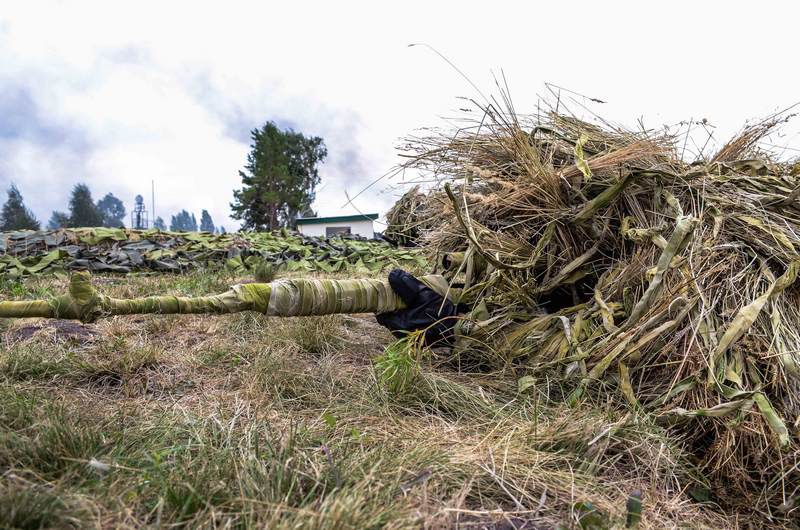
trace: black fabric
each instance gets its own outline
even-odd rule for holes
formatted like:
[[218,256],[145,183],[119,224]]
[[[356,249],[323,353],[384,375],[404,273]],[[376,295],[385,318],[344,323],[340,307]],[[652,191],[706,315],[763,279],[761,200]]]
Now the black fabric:
[[455,324],[459,308],[441,296],[409,273],[401,269],[393,269],[389,275],[389,283],[393,290],[403,301],[407,305],[406,309],[376,315],[377,322],[386,327],[397,337],[402,338],[407,332],[425,329],[425,343],[430,346],[442,346],[451,344]]

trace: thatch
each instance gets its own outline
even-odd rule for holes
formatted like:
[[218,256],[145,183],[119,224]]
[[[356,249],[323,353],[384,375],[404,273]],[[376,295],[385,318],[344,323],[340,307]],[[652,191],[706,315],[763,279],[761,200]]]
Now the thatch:
[[505,110],[489,105],[474,127],[409,140],[406,168],[422,172],[424,180],[439,182],[418,205],[416,214],[432,228],[422,235],[431,256],[456,252],[458,271],[470,270],[465,297],[486,304],[473,316],[471,340],[461,343],[461,353],[533,381],[561,378],[567,391],[562,397],[579,407],[588,399],[610,399],[645,414],[654,415],[691,449],[704,472],[718,487],[720,502],[791,517],[798,498],[800,447],[800,292],[795,281],[800,263],[800,180],[796,166],[775,160],[757,148],[759,141],[784,119],[778,116],[748,127],[713,155],[686,162],[681,155],[683,138],[663,131],[630,131],[603,123],[599,125],[554,112],[529,118],[516,115],[510,104]]

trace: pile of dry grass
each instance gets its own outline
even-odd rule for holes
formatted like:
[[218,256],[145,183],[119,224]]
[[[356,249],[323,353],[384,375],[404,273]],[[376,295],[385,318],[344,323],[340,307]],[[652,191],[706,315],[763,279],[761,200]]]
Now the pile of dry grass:
[[473,127],[410,140],[407,166],[440,183],[421,200],[415,190],[415,217],[428,225],[421,237],[432,255],[456,253],[457,274],[468,270],[464,299],[481,305],[463,325],[472,328],[469,340],[460,345],[461,352],[524,377],[527,385],[556,375],[568,383],[564,398],[577,406],[590,399],[609,399],[658,419],[692,452],[725,506],[766,512],[771,517],[798,518],[800,443],[800,293],[796,281],[800,258],[800,178],[796,165],[776,160],[758,148],[759,141],[786,118],[779,115],[747,128],[712,156],[688,162],[681,155],[682,137],[661,131],[630,131],[603,123],[596,125],[556,111],[532,117],[517,116],[510,104],[503,110],[489,104]]
[[425,196],[418,185],[406,191],[387,213],[387,227],[383,234],[385,239],[402,246],[415,246],[419,243],[419,239],[422,232],[430,228],[427,217],[423,216],[421,207],[425,200]]

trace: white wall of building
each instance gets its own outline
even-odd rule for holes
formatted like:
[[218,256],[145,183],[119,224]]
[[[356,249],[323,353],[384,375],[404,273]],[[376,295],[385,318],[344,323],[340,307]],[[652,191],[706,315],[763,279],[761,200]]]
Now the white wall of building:
[[353,221],[326,223],[297,224],[298,231],[304,235],[320,237],[326,237],[326,227],[342,227],[349,226],[351,234],[361,236],[367,238],[374,238],[374,230],[372,220],[359,220]]

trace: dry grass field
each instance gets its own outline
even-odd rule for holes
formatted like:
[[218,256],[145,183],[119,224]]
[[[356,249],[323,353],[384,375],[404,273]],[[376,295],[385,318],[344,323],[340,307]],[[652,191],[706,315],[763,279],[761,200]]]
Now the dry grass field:
[[[390,359],[383,351],[393,338],[368,315],[281,319],[246,313],[221,316],[151,316],[115,317],[84,326],[74,321],[3,320],[0,367],[0,528],[133,528],[150,527],[235,528],[468,528],[515,529],[635,527],[637,497],[644,499],[640,528],[746,526],[734,515],[720,513],[686,454],[645,418],[596,401],[571,410],[559,398],[558,383],[545,381],[524,389],[504,374],[461,369],[470,361],[436,353],[423,359]],[[113,297],[173,293],[191,295],[220,292],[243,278],[201,272],[184,275],[96,276],[97,287]],[[37,298],[64,291],[66,279],[43,277],[2,283],[2,298]],[[406,363],[405,384],[394,384],[385,367]]]

